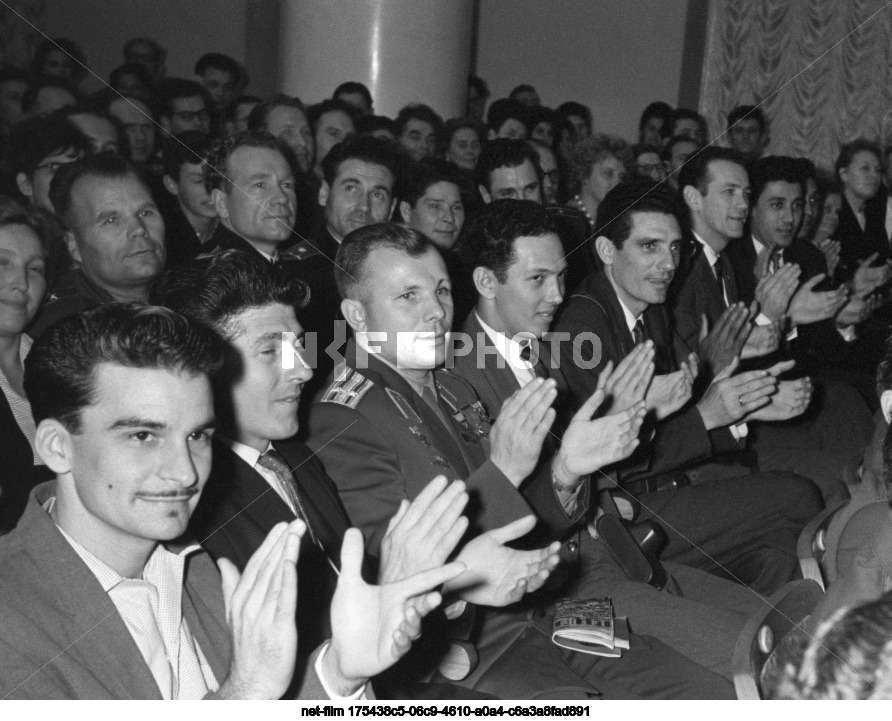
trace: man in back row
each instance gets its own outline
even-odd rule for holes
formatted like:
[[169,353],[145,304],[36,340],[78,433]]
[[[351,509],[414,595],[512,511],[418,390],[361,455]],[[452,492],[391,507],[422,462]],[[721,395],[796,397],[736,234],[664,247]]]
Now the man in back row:
[[[225,352],[218,338],[171,311],[142,305],[111,303],[56,323],[34,346],[25,364],[25,386],[38,427],[35,446],[57,479],[35,488],[18,528],[0,540],[0,695],[4,698],[277,699],[292,685],[299,639],[294,619],[297,590],[296,566],[304,522],[276,525],[240,574],[230,562],[220,562],[220,574],[198,545],[182,538],[210,470],[214,412],[210,377],[222,367]],[[439,604],[439,595],[423,593],[464,570],[456,563],[388,587],[368,588],[361,579],[362,540],[354,530],[345,537],[339,593],[334,602],[334,637],[318,651],[293,688],[304,699],[368,694],[367,679],[399,659],[420,630],[420,616]],[[406,601],[421,594],[409,610]]]

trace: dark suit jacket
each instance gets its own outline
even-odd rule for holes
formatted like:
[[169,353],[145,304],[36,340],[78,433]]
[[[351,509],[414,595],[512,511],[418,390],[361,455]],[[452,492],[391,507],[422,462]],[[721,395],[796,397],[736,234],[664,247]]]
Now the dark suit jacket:
[[51,325],[62,319],[104,303],[114,302],[114,298],[107,292],[90,281],[80,268],[76,268],[64,275],[50,292],[43,305],[27,329],[28,334],[36,339]]
[[[0,540],[0,697],[28,699],[161,699],[161,693],[134,640],[109,596],[61,533],[42,505],[55,493],[55,481],[36,487],[18,529]],[[220,683],[227,677],[232,653],[219,573],[206,553],[198,551],[187,560],[182,602],[185,620]],[[327,698],[314,672],[299,691],[300,698]]]
[[[596,389],[598,378],[608,361],[613,361],[615,367],[635,346],[621,306],[612,285],[604,272],[596,271],[585,279],[560,313],[555,326],[555,331],[569,333],[570,341],[561,343],[560,365],[577,405],[581,405]],[[626,480],[669,472],[707,458],[716,453],[738,450],[738,445],[728,429],[706,430],[699,412],[695,407],[689,407],[656,424],[656,433],[651,443],[642,445],[631,458],[621,464],[618,472],[621,479]],[[673,336],[667,310],[663,305],[651,305],[644,312],[643,321],[647,338],[653,340],[656,352],[656,374],[672,373],[678,368],[673,351]],[[586,334],[593,339],[590,345],[581,345],[583,359],[590,368],[581,367],[575,361],[573,348],[581,334]]]
[[834,237],[841,243],[839,264],[836,271],[836,279],[843,282],[851,279],[858,267],[859,262],[867,258],[875,252],[879,253],[876,264],[884,263],[890,256],[890,240],[885,230],[886,196],[882,189],[865,206],[865,227],[863,231],[854,212],[844,194],[839,216],[839,222]]
[[[466,510],[472,532],[477,533],[500,527],[532,512],[520,493],[488,457],[488,442],[454,420],[452,432],[397,372],[372,355],[368,355],[366,369],[357,369],[366,354],[360,353],[358,363],[355,341],[348,342],[346,358],[349,370],[344,379],[332,381],[324,392],[316,398],[311,413],[309,447],[317,453],[328,475],[332,478],[352,522],[363,531],[370,552],[376,555],[389,521],[404,499],[414,499],[434,476],[444,474],[450,479],[460,478],[466,481],[471,499]],[[444,389],[455,397],[460,408],[468,408],[478,399],[466,381],[447,371],[435,371],[435,377]],[[473,411],[468,411],[469,421],[477,420]],[[463,439],[460,445],[456,440],[455,433]]]

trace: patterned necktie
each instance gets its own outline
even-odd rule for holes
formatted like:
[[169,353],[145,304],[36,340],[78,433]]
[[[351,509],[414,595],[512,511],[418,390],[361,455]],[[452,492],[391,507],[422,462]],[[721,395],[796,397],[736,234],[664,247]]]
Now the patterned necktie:
[[632,334],[635,345],[638,345],[645,342],[646,336],[643,321],[640,317],[636,322],[636,323],[632,330]]
[[273,472],[284,495],[288,500],[297,517],[306,522],[307,518],[303,510],[295,480],[289,466],[275,449],[271,448],[259,457],[257,464]]
[[712,266],[718,285],[720,296],[725,307],[727,308],[726,294],[724,280],[724,273],[721,260],[721,256],[718,256],[716,261]]
[[531,359],[532,355],[532,343],[536,341],[532,341],[521,348],[520,355],[521,359],[528,363],[531,363],[533,371],[537,377],[547,379],[549,375],[544,363],[543,362],[541,352],[537,353],[537,358],[535,363],[532,363]]
[[768,274],[771,275],[782,267],[782,248],[777,248],[770,252],[771,254],[768,265]]

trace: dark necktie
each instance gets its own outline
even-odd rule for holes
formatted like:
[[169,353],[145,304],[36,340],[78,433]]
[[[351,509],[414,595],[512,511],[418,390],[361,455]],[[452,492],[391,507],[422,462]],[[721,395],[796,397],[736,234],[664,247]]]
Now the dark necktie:
[[636,323],[632,330],[632,334],[635,345],[638,345],[645,342],[646,336],[643,321],[640,317],[636,322]]
[[545,379],[549,378],[549,374],[542,359],[541,352],[537,353],[537,358],[535,363],[531,363],[532,351],[532,341],[522,347],[520,353],[520,358],[534,367],[532,369],[536,376]]
[[771,253],[768,265],[768,275],[772,274],[782,267],[782,256],[783,250],[780,248],[776,248]]
[[721,256],[718,256],[716,261],[712,266],[718,285],[719,293],[723,304],[727,309],[727,305],[724,278],[724,273],[722,265]]

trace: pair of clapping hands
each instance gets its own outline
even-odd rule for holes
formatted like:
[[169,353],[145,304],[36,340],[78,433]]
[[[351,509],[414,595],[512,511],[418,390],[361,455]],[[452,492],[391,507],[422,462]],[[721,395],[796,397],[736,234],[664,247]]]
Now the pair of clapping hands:
[[[406,653],[421,631],[421,619],[443,601],[439,587],[468,601],[495,606],[509,605],[542,585],[558,562],[559,543],[534,551],[518,551],[505,545],[531,531],[536,520],[530,515],[503,527],[480,535],[464,544],[453,562],[447,562],[467,529],[467,519],[461,515],[469,498],[462,480],[448,484],[444,476],[437,476],[413,502],[404,501],[391,522],[381,547],[381,567],[378,585],[369,585],[360,576],[365,545],[358,529],[347,530],[341,551],[341,570],[331,608],[332,639],[322,659],[321,671],[329,688],[342,697],[354,694],[373,676],[390,667]],[[233,655],[228,676],[214,696],[229,699],[277,699],[283,695],[291,683],[297,658],[298,636],[295,618],[297,599],[297,562],[305,523],[299,520],[275,526],[241,573],[226,558],[219,561],[228,622],[233,642]]]

